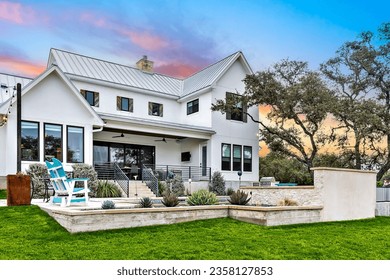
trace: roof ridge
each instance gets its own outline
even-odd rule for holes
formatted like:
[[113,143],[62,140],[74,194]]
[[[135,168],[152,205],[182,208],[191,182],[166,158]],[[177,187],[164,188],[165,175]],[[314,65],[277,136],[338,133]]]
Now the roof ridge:
[[51,50],[54,50],[78,56],[103,62],[132,69],[143,73],[148,74],[163,76],[177,80],[182,81],[183,79],[178,78],[164,74],[155,72],[149,73],[132,66],[103,59],[90,56],[73,52],[67,50],[63,50],[56,48],[51,48]]
[[241,51],[237,51],[223,58],[216,62],[211,64],[200,70],[196,72],[184,79],[183,80],[189,79],[190,78],[198,74],[199,73],[204,71],[221,62],[238,54],[239,53],[243,54],[242,53]]

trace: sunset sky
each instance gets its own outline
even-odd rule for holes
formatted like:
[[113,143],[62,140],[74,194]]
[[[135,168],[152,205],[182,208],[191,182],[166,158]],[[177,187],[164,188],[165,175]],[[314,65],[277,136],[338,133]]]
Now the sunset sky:
[[45,69],[50,48],[58,48],[127,65],[133,66],[142,55],[146,55],[155,62],[155,71],[177,77],[184,77],[239,50],[243,52],[254,71],[261,70],[284,58],[308,61],[311,68],[316,69],[320,63],[331,57],[343,42],[355,39],[360,32],[367,30],[375,31],[380,24],[390,20],[390,2],[382,0],[360,1],[320,0],[316,1],[248,0],[169,0],[93,1],[0,1],[0,72],[30,77],[34,77]]

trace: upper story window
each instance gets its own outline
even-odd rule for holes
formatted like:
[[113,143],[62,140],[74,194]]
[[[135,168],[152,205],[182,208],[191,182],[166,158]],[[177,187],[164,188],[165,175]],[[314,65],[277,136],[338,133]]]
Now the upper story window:
[[156,103],[150,102],[149,101],[148,110],[149,115],[163,117],[163,104]]
[[[247,122],[247,116],[246,111],[247,113],[247,108],[246,104],[243,104],[243,102],[239,100],[238,99],[235,103],[235,105],[234,109],[231,110],[226,112],[226,119],[239,121],[246,122]],[[226,95],[226,101],[228,102],[232,100],[237,99],[240,95],[232,93],[227,92]]]
[[199,99],[196,99],[187,103],[187,115],[189,115],[193,113],[195,113],[199,111]]
[[133,112],[133,99],[131,98],[129,98],[117,96],[117,110],[122,111]]
[[39,161],[39,123],[37,122],[23,121],[21,123],[21,136],[22,134],[21,143],[21,159],[25,161]]
[[99,107],[99,93],[97,92],[86,90],[80,90],[80,91],[83,96],[91,106]]

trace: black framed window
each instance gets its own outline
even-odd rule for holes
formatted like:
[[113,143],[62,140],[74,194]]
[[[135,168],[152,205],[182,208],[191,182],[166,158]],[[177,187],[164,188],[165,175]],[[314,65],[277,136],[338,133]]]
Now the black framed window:
[[240,171],[243,169],[241,168],[242,162],[242,146],[238,145],[233,145],[233,171]]
[[86,90],[82,90],[80,91],[83,96],[91,106],[99,107],[99,93],[97,92]]
[[70,163],[83,163],[84,161],[84,128],[82,127],[67,126],[67,162]]
[[39,153],[39,145],[40,141],[39,132],[39,122],[23,121],[21,123],[21,160],[28,161],[38,161],[40,160]]
[[163,104],[156,103],[150,102],[149,101],[148,111],[149,115],[163,117]]
[[199,99],[197,99],[192,101],[191,101],[187,103],[187,115],[191,115],[189,114],[195,113],[199,111]]
[[221,162],[221,168],[222,170],[226,170],[230,171],[231,169],[231,146],[232,145],[223,143],[222,146],[221,153],[222,157]]
[[133,112],[133,99],[131,98],[129,98],[117,96],[117,110],[122,111]]
[[234,102],[234,108],[231,109],[226,112],[226,119],[239,121],[246,122],[247,122],[247,113],[246,115],[247,110],[247,106],[240,100],[241,96],[237,94],[227,92],[226,95],[226,99],[228,103]]
[[63,148],[62,125],[45,123],[44,126],[44,155],[46,160],[54,157],[61,161],[63,160]]
[[252,170],[252,147],[250,146],[244,146],[243,154],[244,160],[243,169],[244,169],[243,171],[251,172]]

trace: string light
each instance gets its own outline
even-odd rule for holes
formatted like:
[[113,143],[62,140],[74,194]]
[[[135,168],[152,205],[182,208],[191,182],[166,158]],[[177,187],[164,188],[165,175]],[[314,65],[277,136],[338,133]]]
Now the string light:
[[[14,86],[12,95],[10,99],[9,105],[5,115],[2,115],[2,118],[0,120],[0,127],[4,126],[7,122],[8,121],[8,117],[11,113],[11,110],[15,96],[16,90],[16,86]],[[4,88],[11,88],[2,84],[1,87]],[[7,89],[6,92],[8,91]]]

